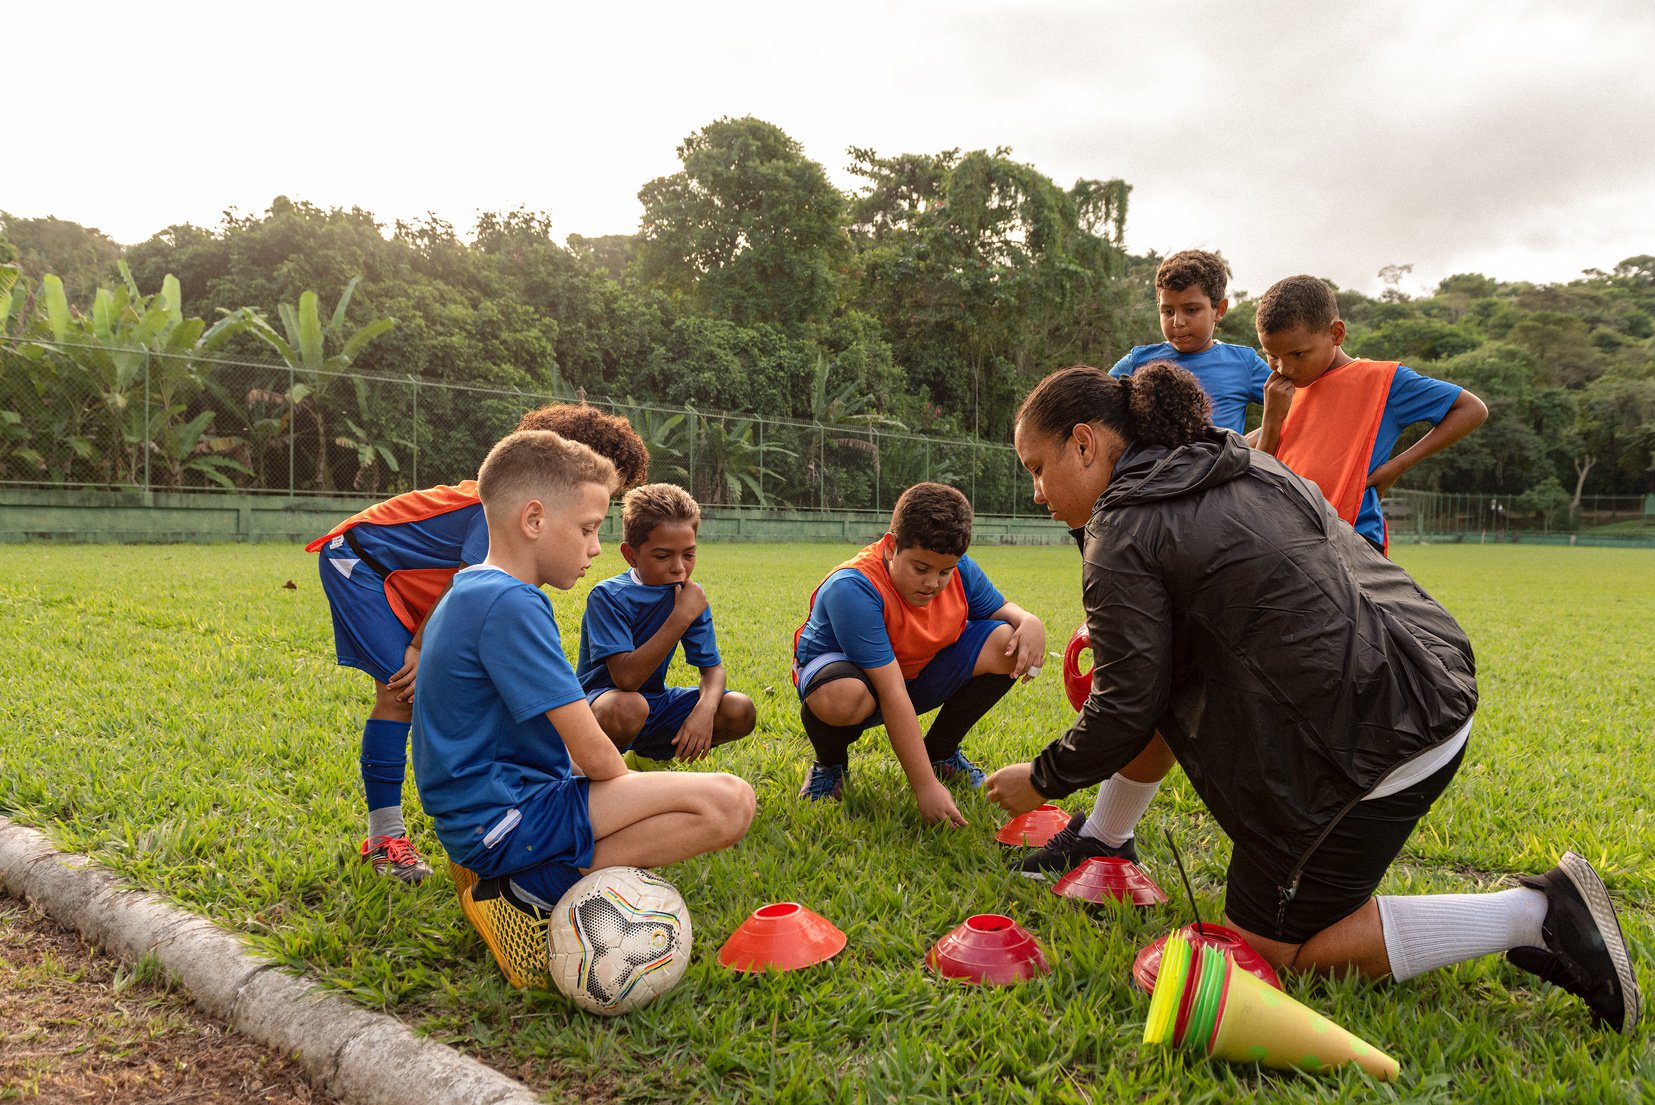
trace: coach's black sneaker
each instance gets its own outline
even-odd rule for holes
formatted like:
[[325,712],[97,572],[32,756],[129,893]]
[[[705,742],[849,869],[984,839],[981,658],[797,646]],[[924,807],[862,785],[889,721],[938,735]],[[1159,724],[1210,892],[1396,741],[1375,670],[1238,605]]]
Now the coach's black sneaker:
[[1605,885],[1588,861],[1572,852],[1566,852],[1554,868],[1539,877],[1519,876],[1520,884],[1546,894],[1548,907],[1542,930],[1545,947],[1522,946],[1506,952],[1509,962],[1571,992],[1585,1001],[1596,1020],[1624,1033],[1631,1033],[1640,1019],[1641,997],[1616,914]]
[[1136,862],[1135,840],[1131,839],[1117,848],[1095,838],[1081,835],[1080,829],[1085,825],[1088,815],[1083,812],[1072,816],[1067,826],[1052,836],[1045,844],[1028,855],[1016,865],[1018,871],[1026,877],[1044,879],[1048,873],[1065,874],[1087,859],[1095,857],[1120,857]]

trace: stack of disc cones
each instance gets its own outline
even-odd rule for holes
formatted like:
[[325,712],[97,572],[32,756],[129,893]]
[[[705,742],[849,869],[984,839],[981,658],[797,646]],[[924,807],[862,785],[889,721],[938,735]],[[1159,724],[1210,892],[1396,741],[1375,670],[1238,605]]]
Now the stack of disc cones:
[[[1279,978],[1271,965],[1235,930],[1224,926],[1203,922],[1185,925],[1178,934],[1191,945],[1206,945],[1228,954],[1239,968],[1258,977],[1273,988],[1281,989]],[[1153,992],[1168,937],[1161,937],[1141,949],[1133,965],[1133,979],[1146,994]]]
[[1166,942],[1145,1028],[1144,1042],[1185,1046],[1207,1057],[1321,1074],[1351,1062],[1381,1080],[1396,1080],[1400,1069],[1397,1061],[1246,971],[1237,968],[1228,953],[1208,945],[1194,945],[1176,933]]

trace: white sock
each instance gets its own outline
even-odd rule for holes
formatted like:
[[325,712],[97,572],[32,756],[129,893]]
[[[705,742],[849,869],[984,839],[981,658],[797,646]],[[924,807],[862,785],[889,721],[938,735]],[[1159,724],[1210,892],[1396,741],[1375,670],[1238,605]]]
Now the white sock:
[[1541,929],[1548,909],[1545,893],[1525,887],[1492,893],[1403,896],[1378,896],[1377,901],[1393,977],[1400,981],[1442,967],[1521,946],[1544,946]]
[[1135,826],[1149,806],[1160,785],[1160,780],[1148,782],[1136,782],[1117,773],[1100,785],[1092,813],[1080,831],[1080,835],[1093,838],[1113,847],[1121,847],[1134,837]]

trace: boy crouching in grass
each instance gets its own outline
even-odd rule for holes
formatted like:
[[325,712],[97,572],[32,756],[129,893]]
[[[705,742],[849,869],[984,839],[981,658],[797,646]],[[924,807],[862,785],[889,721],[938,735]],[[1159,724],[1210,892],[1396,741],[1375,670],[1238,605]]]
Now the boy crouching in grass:
[[[811,800],[840,798],[848,775],[848,748],[867,728],[883,724],[916,798],[921,815],[927,822],[966,825],[944,782],[961,782],[980,789],[985,775],[960,749],[964,737],[1020,677],[1033,678],[1045,653],[1045,631],[1040,619],[1005,599],[966,553],[971,537],[973,511],[962,492],[938,483],[921,483],[904,491],[893,510],[890,533],[832,570],[812,595],[809,615],[795,635],[794,676],[801,703],[801,721],[816,756],[799,796]],[[940,707],[936,717],[922,739],[917,715]]]
[[546,926],[549,912],[566,890],[588,870],[618,865],[657,866],[731,846],[744,836],[755,812],[754,792],[744,780],[724,773],[632,775],[595,719],[564,653],[550,602],[540,586],[570,589],[600,552],[598,532],[618,477],[612,464],[586,447],[548,431],[523,431],[502,439],[484,461],[476,481],[490,531],[487,557],[455,575],[452,588],[428,620],[413,719],[412,754],[420,797],[450,858],[473,874],[460,889],[460,904],[514,986],[547,985]]
[[[659,770],[675,758],[689,763],[705,757],[713,746],[740,739],[753,731],[757,713],[750,697],[728,690],[705,591],[691,579],[696,563],[700,507],[684,489],[660,482],[632,489],[623,500],[621,552],[630,569],[597,584],[589,593],[583,617],[577,674],[598,723],[634,770]],[[699,688],[666,687],[665,679],[673,654],[682,642],[686,661],[700,670]]]

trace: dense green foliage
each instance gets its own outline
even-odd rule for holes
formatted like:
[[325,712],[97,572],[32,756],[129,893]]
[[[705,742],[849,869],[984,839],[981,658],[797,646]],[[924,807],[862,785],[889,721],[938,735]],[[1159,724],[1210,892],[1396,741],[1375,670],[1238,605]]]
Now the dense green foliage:
[[[1291,993],[1399,1057],[1404,1081],[1391,1091],[1352,1073],[1324,1079],[1262,1073],[1140,1046],[1146,1002],[1126,978],[1137,949],[1189,918],[1162,829],[1179,840],[1204,917],[1218,915],[1229,846],[1177,771],[1155,800],[1139,839],[1146,866],[1175,900],[1146,911],[1083,908],[1009,872],[992,834],[1001,816],[977,796],[961,797],[968,829],[926,830],[878,730],[854,747],[849,800],[811,807],[794,799],[808,756],[787,671],[789,637],[820,574],[845,554],[842,545],[703,547],[697,578],[707,587],[732,683],[759,704],[759,729],[709,762],[752,781],[760,806],[751,834],[733,850],[668,868],[694,916],[696,953],[684,983],[659,1003],[618,1021],[581,1015],[554,994],[511,991],[461,914],[444,870],[417,889],[373,876],[354,851],[363,827],[356,741],[371,697],[366,676],[333,666],[327,611],[311,557],[292,547],[13,547],[0,589],[0,653],[8,657],[9,692],[1,702],[0,810],[251,938],[256,948],[574,1101],[1236,1101],[1644,1101],[1655,1074],[1646,1028],[1629,1039],[1593,1029],[1580,1002],[1490,957],[1394,986],[1291,980]],[[1414,835],[1381,888],[1387,893],[1483,891],[1512,871],[1542,871],[1570,846],[1599,866],[1615,896],[1646,994],[1655,986],[1655,782],[1648,771],[1655,714],[1643,659],[1655,653],[1653,554],[1639,550],[1401,547],[1397,557],[1463,621],[1478,651],[1481,703],[1469,754],[1456,780]],[[971,912],[1007,911],[1041,939],[1055,970],[1047,979],[996,992],[943,983],[922,966],[927,947]],[[775,900],[801,900],[840,925],[850,943],[829,965],[779,977],[740,977],[717,965],[715,950],[752,909]],[[984,548],[973,552],[1003,591],[1044,619],[1055,650],[1081,615],[1073,550]],[[967,751],[988,766],[1029,757],[1073,719],[1050,664],[1039,680],[1013,691],[968,740]],[[584,586],[552,599],[572,651]],[[427,819],[409,818],[420,846],[436,849]],[[621,564],[610,550],[587,582]]]
[[[321,373],[255,372],[272,354],[257,326],[227,334],[220,353],[255,365],[192,369],[202,386],[171,419],[209,418],[200,448],[237,462],[213,471],[240,486],[268,486],[266,471],[294,467],[301,488],[387,490],[405,486],[412,441],[428,478],[459,479],[526,404],[555,396],[735,412],[758,420],[815,418],[820,385],[857,403],[860,425],[1007,442],[1015,403],[1043,373],[1072,362],[1110,364],[1132,345],[1159,341],[1151,282],[1158,257],[1129,257],[1122,247],[1130,187],[1122,181],[1079,180],[1066,189],[1004,149],[889,155],[858,147],[848,152],[859,187],[841,194],[799,144],[774,125],[751,117],[719,119],[687,137],[678,150],[682,170],[643,185],[638,234],[555,241],[550,215],[523,210],[481,214],[467,239],[438,217],[386,226],[363,209],[325,209],[279,197],[259,215],[227,213],[218,227],[174,226],[122,251],[99,232],[56,220],[0,216],[0,265],[10,256],[23,274],[9,299],[1,293],[0,481],[111,483],[120,465],[64,452],[60,429],[105,419],[91,437],[120,435],[105,406],[40,398],[79,369],[71,352],[17,344],[47,333],[43,276],[59,276],[70,311],[91,312],[96,289],[121,287],[113,262],[124,258],[135,294],[176,278],[184,317],[270,319],[308,294],[331,304],[355,286],[340,336],[391,318],[396,325],[356,351],[349,363],[369,377],[494,389],[507,396],[485,401],[439,387],[409,403]],[[1389,266],[1385,295],[1340,294],[1354,352],[1408,364],[1472,388],[1490,405],[1491,420],[1473,436],[1409,474],[1409,488],[1497,493],[1545,515],[1585,494],[1639,495],[1655,488],[1655,256],[1638,256],[1562,285],[1512,283],[1473,273],[1448,277],[1430,297],[1408,298],[1395,289],[1408,266]],[[814,478],[749,501],[856,502],[859,483],[872,481],[867,454],[830,455],[797,438],[781,447],[813,468]],[[1239,290],[1220,337],[1252,345],[1252,309]],[[964,480],[984,474],[974,461],[954,470]],[[712,473],[709,487],[728,488],[727,474]],[[757,467],[786,468],[779,453]]]

